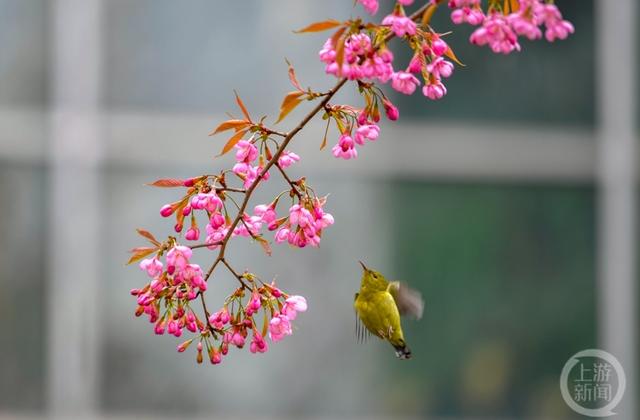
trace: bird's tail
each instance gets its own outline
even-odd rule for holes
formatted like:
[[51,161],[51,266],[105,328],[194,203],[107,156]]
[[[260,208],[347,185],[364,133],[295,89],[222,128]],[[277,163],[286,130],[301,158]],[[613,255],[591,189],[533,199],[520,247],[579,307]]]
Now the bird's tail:
[[404,341],[405,340],[400,340],[396,343],[392,343],[396,351],[396,356],[400,359],[410,359],[411,357],[411,351]]

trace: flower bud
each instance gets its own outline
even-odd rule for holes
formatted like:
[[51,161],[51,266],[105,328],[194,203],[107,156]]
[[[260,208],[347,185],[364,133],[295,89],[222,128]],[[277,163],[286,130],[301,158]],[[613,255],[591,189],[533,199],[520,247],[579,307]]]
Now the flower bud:
[[385,99],[383,103],[388,120],[395,121],[399,118],[399,113],[398,108],[394,106],[391,102]]
[[184,352],[189,346],[192,343],[193,339],[193,338],[184,342],[177,346],[177,351],[180,353]]
[[162,217],[168,217],[173,214],[174,210],[173,206],[166,204],[161,208],[160,213]]

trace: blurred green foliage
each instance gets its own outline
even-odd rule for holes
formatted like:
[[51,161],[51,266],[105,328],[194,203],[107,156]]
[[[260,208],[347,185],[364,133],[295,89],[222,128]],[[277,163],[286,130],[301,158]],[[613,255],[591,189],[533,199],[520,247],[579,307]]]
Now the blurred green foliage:
[[424,183],[404,180],[393,184],[395,264],[394,272],[422,292],[426,300],[426,316],[421,322],[406,322],[406,336],[414,351],[415,359],[399,367],[396,380],[413,382],[423,406],[412,407],[416,412],[443,415],[512,415],[519,418],[530,415],[558,418],[569,414],[561,399],[557,382],[563,365],[571,355],[596,344],[595,277],[594,189],[586,186],[522,186]]

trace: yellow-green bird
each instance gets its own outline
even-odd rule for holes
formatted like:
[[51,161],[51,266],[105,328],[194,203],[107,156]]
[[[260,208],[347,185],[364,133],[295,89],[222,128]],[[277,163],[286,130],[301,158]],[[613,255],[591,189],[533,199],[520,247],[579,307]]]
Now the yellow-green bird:
[[[378,272],[369,269],[360,261],[364,271],[359,292],[355,294],[354,306],[357,318],[370,333],[390,342],[396,351],[396,356],[401,359],[407,359],[411,358],[411,352],[404,339],[401,323],[400,316],[405,314],[420,319],[423,313],[424,303],[419,292],[411,289],[404,284],[396,281],[392,282],[387,281],[383,275]],[[360,340],[364,339],[366,332],[357,321],[357,334]]]

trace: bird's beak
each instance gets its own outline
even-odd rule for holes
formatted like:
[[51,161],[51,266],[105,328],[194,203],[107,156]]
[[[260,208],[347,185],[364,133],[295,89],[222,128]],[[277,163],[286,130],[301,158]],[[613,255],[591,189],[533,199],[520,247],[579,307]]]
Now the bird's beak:
[[368,269],[362,261],[359,261],[360,265],[362,266],[364,271],[369,271]]

